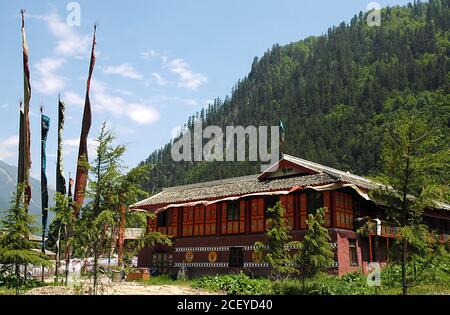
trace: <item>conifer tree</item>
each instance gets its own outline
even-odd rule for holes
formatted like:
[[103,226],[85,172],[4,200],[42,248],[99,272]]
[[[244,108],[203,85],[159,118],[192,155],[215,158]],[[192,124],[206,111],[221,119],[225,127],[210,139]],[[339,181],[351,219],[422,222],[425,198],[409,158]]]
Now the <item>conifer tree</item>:
[[7,274],[11,272],[14,276],[13,282],[16,289],[16,294],[19,294],[20,287],[23,285],[25,280],[21,278],[20,268],[29,265],[51,266],[51,265],[45,254],[38,251],[33,251],[37,246],[28,238],[32,233],[31,225],[32,223],[32,217],[27,211],[24,199],[24,186],[20,184],[16,193],[14,193],[11,199],[10,207],[5,216],[1,221],[0,240],[0,263],[2,266],[2,272]]
[[399,110],[395,115],[391,125],[386,130],[382,152],[383,171],[378,180],[385,185],[372,192],[374,198],[388,205],[388,219],[395,225],[400,227],[399,231],[401,252],[400,262],[402,269],[402,291],[405,296],[408,291],[407,264],[415,257],[422,256],[431,249],[435,243],[429,233],[428,229],[423,222],[423,212],[425,208],[436,206],[435,201],[448,199],[449,191],[448,183],[450,171],[450,149],[445,141],[448,137],[448,130],[443,131],[438,124],[432,122],[435,118],[426,116],[416,111]]
[[[280,278],[298,272],[293,265],[293,261],[290,248],[292,236],[291,235],[291,229],[285,216],[285,210],[281,203],[282,202],[277,202],[274,207],[267,210],[270,218],[267,221],[266,235],[268,239],[268,252],[265,257],[265,260],[274,268],[272,276],[276,278]],[[264,247],[263,242],[256,242],[255,247],[260,252]]]
[[316,210],[316,214],[309,214],[307,222],[308,229],[304,237],[303,241],[299,243],[299,249],[294,257],[295,263],[299,266],[302,279],[303,290],[305,287],[305,279],[315,275],[319,272],[328,268],[332,265],[333,261],[334,253],[331,243],[331,238],[328,229],[323,227],[324,221],[324,211],[327,209],[321,208]]

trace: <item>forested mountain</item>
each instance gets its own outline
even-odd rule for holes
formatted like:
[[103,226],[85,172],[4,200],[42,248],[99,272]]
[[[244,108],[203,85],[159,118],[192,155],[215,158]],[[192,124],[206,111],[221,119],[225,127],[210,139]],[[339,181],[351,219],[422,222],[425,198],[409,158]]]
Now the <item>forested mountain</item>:
[[[11,197],[17,186],[17,175],[18,171],[16,166],[9,165],[2,161],[0,161],[0,219],[10,206]],[[33,215],[35,226],[41,226],[41,215],[42,211],[41,202],[41,186],[40,181],[32,177],[31,176],[30,181],[32,193],[32,199],[30,205],[29,212]],[[50,207],[54,205],[54,197],[55,191],[49,186],[49,201]],[[53,216],[53,212],[49,212],[50,221]]]
[[[384,124],[392,117],[399,108],[417,109],[427,113],[448,130],[450,118],[450,0],[432,0],[427,3],[416,2],[403,7],[386,8],[382,10],[381,26],[368,26],[366,14],[360,13],[352,18],[350,22],[331,28],[324,35],[311,37],[285,46],[275,45],[260,58],[255,58],[247,77],[239,81],[224,100],[217,99],[205,109],[188,119],[186,126],[192,129],[194,121],[201,119],[205,125],[240,125],[244,126],[277,125],[281,118],[286,128],[286,153],[362,175],[375,175],[380,169],[379,161]],[[154,164],[150,180],[142,184],[151,193],[163,187],[255,173],[259,172],[259,163],[195,162],[175,163],[171,157],[171,142],[164,147],[152,153],[142,164]]]

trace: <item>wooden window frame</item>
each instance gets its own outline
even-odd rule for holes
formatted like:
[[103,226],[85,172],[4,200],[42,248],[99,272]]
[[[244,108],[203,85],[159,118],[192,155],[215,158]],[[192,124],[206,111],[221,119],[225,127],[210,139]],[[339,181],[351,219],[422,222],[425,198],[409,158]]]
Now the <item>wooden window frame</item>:
[[349,193],[340,191],[333,191],[332,196],[334,203],[334,212],[335,222],[334,227],[352,230],[354,229],[354,218],[353,199],[353,195]]
[[[324,207],[324,195],[322,191],[318,191],[314,190],[311,189],[306,192],[307,198],[307,215],[312,214],[314,215],[316,212],[316,210]],[[314,195],[314,199],[311,198],[312,195]],[[314,200],[314,203],[310,201]],[[313,204],[315,205],[313,207],[312,203]],[[316,197],[319,196],[319,198]]]
[[[265,233],[265,209],[264,198],[260,197],[256,198],[254,198],[250,199],[249,216],[249,234],[258,234]],[[254,228],[256,225],[256,229]]]
[[[358,251],[357,240],[355,239],[348,239],[349,245],[349,260],[350,266],[354,267],[358,267],[359,265]],[[355,259],[353,258],[356,258],[356,262]],[[354,256],[355,254],[355,257]]]
[[[164,228],[168,227],[170,219],[169,216],[168,210],[166,210],[157,214],[157,228]],[[164,218],[164,224],[161,224],[160,219],[160,218]]]

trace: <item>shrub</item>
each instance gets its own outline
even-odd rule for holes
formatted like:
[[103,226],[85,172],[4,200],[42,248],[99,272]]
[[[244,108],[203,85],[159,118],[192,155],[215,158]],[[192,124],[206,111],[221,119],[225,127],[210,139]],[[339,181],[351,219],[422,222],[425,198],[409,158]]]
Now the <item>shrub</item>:
[[218,292],[221,291],[229,295],[254,295],[271,294],[271,282],[266,279],[258,279],[252,278],[242,273],[236,274],[209,276],[205,276],[197,280],[193,280],[192,287],[200,289],[205,289]]

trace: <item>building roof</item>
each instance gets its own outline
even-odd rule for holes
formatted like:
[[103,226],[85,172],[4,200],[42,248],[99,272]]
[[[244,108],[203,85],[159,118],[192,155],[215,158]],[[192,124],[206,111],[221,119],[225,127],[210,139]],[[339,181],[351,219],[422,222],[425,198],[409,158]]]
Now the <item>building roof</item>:
[[[131,209],[145,209],[153,206],[158,207],[166,205],[172,205],[200,201],[222,199],[233,196],[242,196],[256,193],[280,191],[287,191],[293,188],[304,188],[339,183],[343,187],[350,185],[357,190],[362,189],[367,191],[381,186],[382,185],[367,178],[309,161],[285,154],[282,159],[272,165],[260,174],[225,179],[194,184],[165,188],[159,193],[130,206]],[[439,209],[450,210],[450,206],[442,203],[435,203]]]
[[[296,187],[316,186],[321,185],[339,182],[343,182],[350,183],[362,188],[369,188],[374,185],[370,180],[345,172],[334,169],[315,163],[287,155],[285,155],[283,159],[274,164],[261,174],[231,178],[187,185],[165,188],[159,193],[133,205],[129,208],[136,209],[152,206],[185,202],[214,199],[247,194],[280,190],[286,190]],[[299,167],[302,171],[295,172],[287,176],[272,177],[271,174],[280,170],[283,166],[283,161],[288,162]]]

